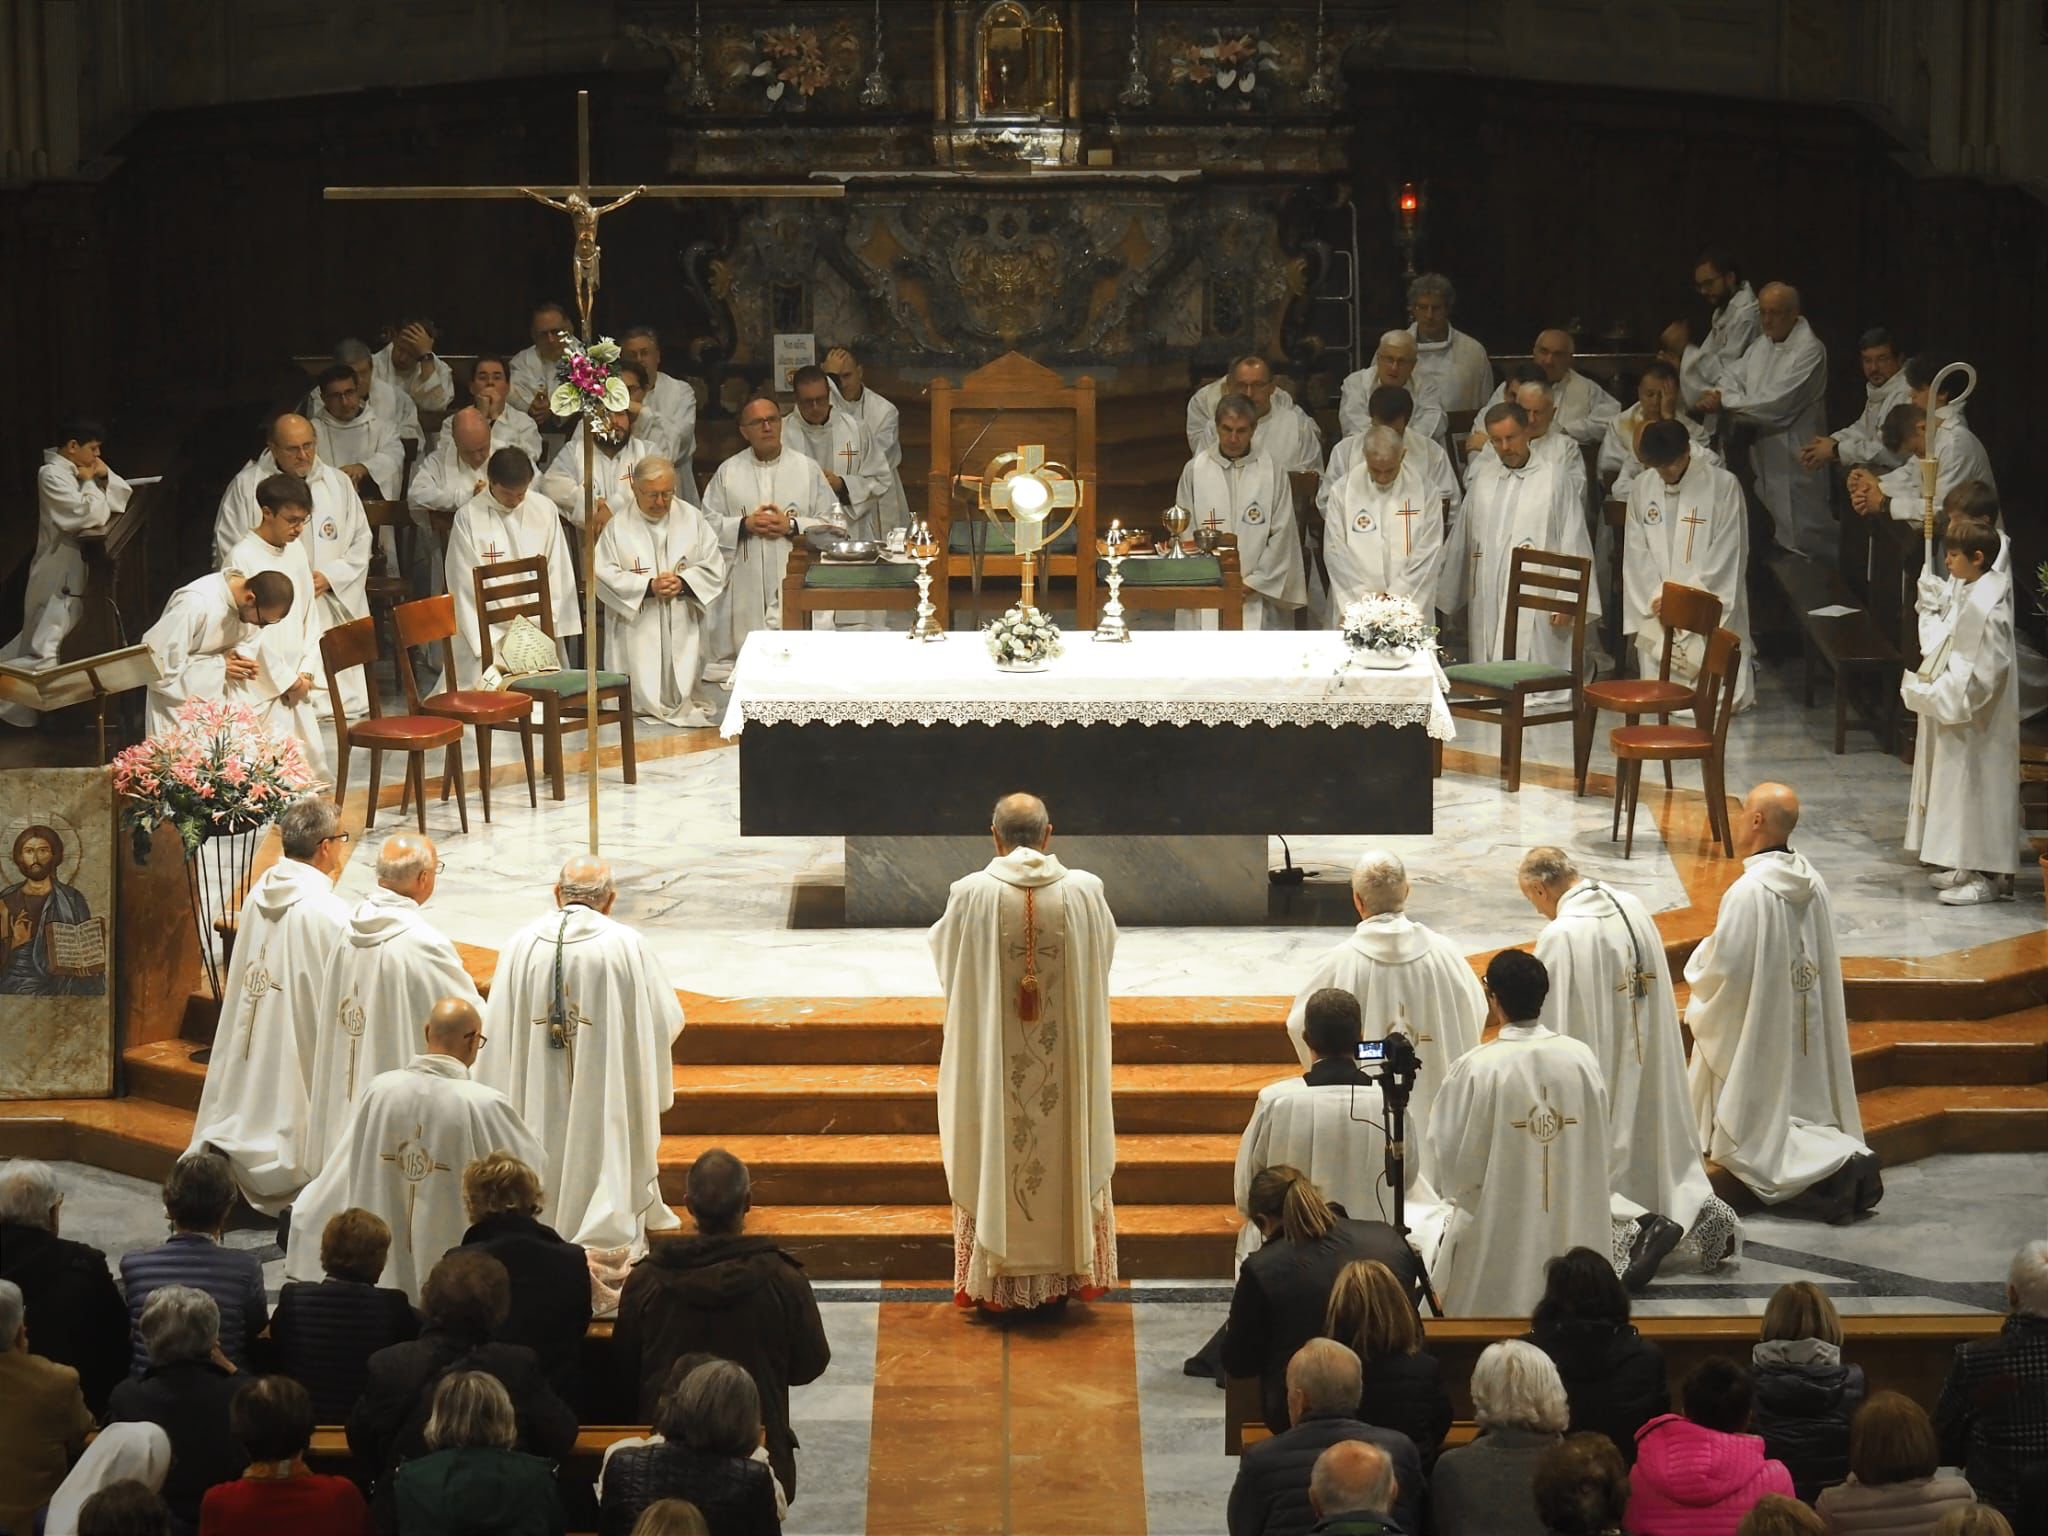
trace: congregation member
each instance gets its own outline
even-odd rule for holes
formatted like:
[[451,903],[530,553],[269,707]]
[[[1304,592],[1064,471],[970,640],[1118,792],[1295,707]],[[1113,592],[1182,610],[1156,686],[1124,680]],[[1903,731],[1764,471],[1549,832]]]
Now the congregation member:
[[[1508,401],[1488,407],[1483,419],[1484,430],[1499,464],[1489,472],[1471,472],[1464,499],[1447,537],[1437,606],[1450,613],[1466,608],[1468,661],[1498,662],[1506,653],[1513,551],[1523,547],[1592,559],[1584,506],[1570,475],[1553,459],[1539,459],[1532,452],[1529,414],[1521,405]],[[1517,612],[1516,659],[1566,667],[1571,664],[1568,615]],[[1588,593],[1588,622],[1601,614],[1600,583],[1594,582]]]
[[1407,1116],[1410,1187],[1435,1185],[1429,1162],[1429,1124],[1437,1094],[1450,1068],[1477,1046],[1488,1011],[1484,991],[1458,943],[1407,916],[1412,885],[1400,858],[1380,848],[1363,851],[1351,879],[1352,902],[1359,921],[1349,939],[1328,951],[1311,970],[1289,1011],[1287,1027],[1305,1069],[1312,1067],[1305,1035],[1307,1003],[1323,987],[1340,988],[1354,997],[1372,1038],[1381,1038],[1398,1028],[1409,1035],[1421,1061]]
[[1642,1336],[1631,1322],[1631,1302],[1605,1248],[1577,1247],[1551,1258],[1543,1267],[1542,1295],[1532,1310],[1528,1340],[1555,1364],[1567,1397],[1571,1432],[1595,1432],[1619,1447],[1626,1462],[1635,1460],[1635,1432],[1652,1418],[1669,1410],[1670,1394],[1664,1357],[1657,1344]]
[[1704,424],[1683,411],[1676,368],[1658,358],[1646,365],[1639,379],[1637,401],[1610,420],[1598,450],[1597,471],[1609,479],[1607,498],[1624,501],[1646,466],[1640,455],[1640,441],[1647,427],[1662,421],[1677,422],[1689,439],[1691,453],[1718,467],[1720,460],[1711,445],[1711,437]]
[[[1609,420],[1620,412],[1622,406],[1605,388],[1574,368],[1574,344],[1570,333],[1553,327],[1540,332],[1532,345],[1530,364],[1552,397],[1557,427],[1563,434],[1582,444],[1597,444],[1605,434]],[[1482,409],[1487,410],[1509,399],[1513,379],[1496,388]],[[1485,447],[1485,435],[1476,430],[1472,438],[1475,447]]]
[[292,579],[274,570],[247,575],[228,569],[200,577],[173,592],[161,616],[141,637],[161,675],[147,687],[145,732],[152,735],[172,729],[178,712],[189,700],[226,701],[231,686],[254,682],[260,670],[256,661],[239,650],[255,633],[288,617],[295,599]]
[[1391,427],[1370,424],[1362,434],[1359,458],[1340,482],[1330,487],[1324,511],[1323,552],[1328,574],[1331,624],[1340,624],[1345,606],[1369,594],[1390,593],[1410,599],[1426,618],[1438,607],[1438,576],[1445,551],[1440,493],[1419,463],[1410,463],[1403,437]]
[[[667,1430],[681,1431],[682,1422],[678,1413],[680,1388],[698,1368],[724,1358],[708,1352],[694,1352],[677,1357],[662,1384],[652,1410],[644,1416],[649,1420],[649,1434],[622,1437],[606,1448],[600,1465],[597,1486],[600,1499],[603,1495],[604,1476],[612,1461],[625,1450],[667,1443]],[[788,1501],[779,1481],[769,1478],[778,1523],[787,1519]],[[769,1453],[765,1443],[757,1443],[749,1458],[768,1467]],[[633,1536],[642,1536],[650,1515],[645,1509],[632,1527]],[[696,1513],[695,1507],[680,1499],[656,1500],[649,1510],[669,1502]],[[679,1536],[709,1536],[700,1526]]]
[[2048,1240],[2033,1240],[2018,1250],[2009,1268],[2006,1290],[2008,1314],[1998,1335],[1958,1344],[1933,1414],[1943,1463],[1961,1467],[1980,1500],[2011,1516],[2024,1513],[2019,1494],[2023,1475],[2031,1465],[2048,1458]]
[[239,1479],[208,1488],[201,1502],[201,1536],[271,1536],[282,1530],[297,1536],[370,1536],[369,1513],[361,1493],[348,1477],[312,1473],[304,1463],[316,1425],[313,1401],[304,1386],[286,1375],[266,1375],[249,1381],[237,1390],[230,1405],[229,1422],[232,1436],[249,1462]]
[[2022,847],[2019,817],[2019,710],[2011,578],[1995,567],[2002,535],[1979,524],[1959,523],[1944,541],[1951,588],[1922,577],[1916,605],[1923,662],[1900,681],[1900,697],[1918,719],[1905,840],[1905,850],[1934,868],[1930,879],[1943,906],[1971,906],[2009,898]]
[[1827,352],[1802,315],[1800,293],[1785,282],[1767,284],[1758,297],[1759,334],[1739,358],[1730,361],[1720,383],[1700,391],[1692,403],[1702,412],[1719,412],[1756,433],[1750,452],[1757,496],[1771,516],[1778,548],[1824,562],[1834,561],[1838,540],[1831,503],[1831,485],[1825,470],[1804,466],[1801,451],[1823,430],[1827,382]]
[[[299,738],[309,767],[319,775],[328,771],[319,715],[331,696],[320,644],[324,618],[304,540],[311,510],[311,494],[304,481],[282,472],[265,478],[256,488],[259,522],[229,550],[225,567],[247,576],[267,571],[282,575],[292,583],[293,601],[287,614],[244,642],[243,655],[257,664],[257,674],[242,684],[229,684],[229,699],[246,704],[261,723],[277,736]],[[359,683],[348,701],[358,711],[367,697]]]
[[774,395],[761,393],[742,403],[735,420],[746,446],[722,462],[705,488],[701,510],[717,531],[728,582],[710,617],[711,659],[704,674],[709,681],[723,681],[748,634],[781,626],[782,589],[791,540],[814,534],[845,538],[849,527],[846,512],[818,464],[784,441],[784,418]]
[[1549,1536],[1618,1536],[1629,1495],[1627,1468],[1617,1447],[1603,1434],[1577,1432],[1541,1453],[1532,1485],[1538,1513]]
[[363,1387],[368,1359],[384,1347],[413,1340],[419,1332],[419,1320],[405,1291],[379,1285],[393,1240],[389,1224],[372,1212],[352,1206],[329,1217],[319,1235],[319,1262],[323,1277],[317,1281],[287,1281],[281,1288],[270,1326],[271,1355],[277,1368],[309,1390],[319,1424],[343,1422]]
[[226,1247],[220,1239],[237,1195],[227,1160],[214,1153],[202,1152],[181,1157],[164,1182],[161,1199],[172,1233],[163,1243],[122,1254],[119,1269],[133,1336],[132,1374],[142,1375],[148,1363],[143,1315],[154,1292],[167,1286],[198,1288],[215,1303],[213,1329],[225,1359],[239,1369],[248,1368],[269,1319],[262,1263],[253,1252]]
[[[1741,644],[1733,709],[1741,713],[1755,702],[1755,671],[1748,598],[1748,510],[1739,482],[1675,421],[1661,420],[1644,427],[1638,448],[1646,471],[1635,478],[1628,497],[1623,566],[1623,631],[1633,639],[1639,676],[1658,676],[1667,636],[1661,613],[1664,584],[1674,583],[1708,592],[1722,600],[1721,627],[1734,631]],[[1673,636],[1669,678],[1676,683],[1695,685],[1704,663],[1708,638],[1691,632]]]
[[274,1218],[289,1204],[310,1177],[302,1138],[311,1100],[312,1057],[303,1050],[299,1022],[321,1016],[320,983],[348,931],[351,907],[333,888],[347,858],[348,838],[336,803],[308,794],[289,804],[277,821],[282,857],[251,884],[236,921],[236,940],[222,988],[223,1006],[187,1152],[214,1151],[228,1160],[239,1194],[254,1210]]
[[[536,465],[543,452],[543,442],[539,428],[531,417],[509,405],[510,371],[506,359],[495,354],[481,354],[471,364],[469,384],[471,405],[483,419],[489,431],[490,451],[508,447],[521,449]],[[453,417],[443,422],[437,443],[444,446],[452,439]]]
[[486,1370],[456,1370],[435,1382],[417,1454],[394,1469],[392,1503],[398,1536],[484,1536],[562,1536],[568,1527],[554,1471],[548,1460],[522,1449],[520,1418],[505,1385]]
[[1405,296],[1411,320],[1409,328],[1417,343],[1416,375],[1432,385],[1445,412],[1479,411],[1484,408],[1493,385],[1491,361],[1486,348],[1479,340],[1455,328],[1451,321],[1456,304],[1456,291],[1448,278],[1438,273],[1424,273],[1411,281]]
[[1712,933],[1691,953],[1684,970],[1690,993],[1686,1022],[1695,1043],[1688,1070],[1695,1123],[1704,1151],[1764,1204],[1838,1222],[1877,1203],[1883,1189],[1878,1160],[1865,1144],[1851,1060],[1844,988],[1831,896],[1821,875],[1789,844],[1801,816],[1798,795],[1787,785],[1767,781],[1752,788],[1731,822],[1742,873],[1723,895]]
[[1631,1536],[1660,1536],[1677,1529],[1708,1536],[1734,1536],[1745,1514],[1765,1495],[1793,1496],[1793,1482],[1783,1463],[1767,1458],[1762,1438],[1750,1433],[1754,1383],[1746,1366],[1721,1356],[1706,1358],[1689,1372],[1680,1389],[1681,1413],[1654,1417],[1637,1432],[1637,1455],[1630,1476],[1630,1495],[1624,1529]]
[[953,882],[945,912],[927,936],[946,1002],[938,1086],[941,1147],[953,1213],[956,1302],[990,1311],[1029,1310],[1071,1298],[1093,1300],[1113,1287],[1117,1277],[1116,1226],[1110,1186],[1116,1158],[1111,1096],[1109,978],[1118,932],[1097,876],[1067,868],[1051,850],[1053,826],[1045,803],[1028,793],[1012,793],[996,803],[990,829],[997,856],[983,869]]
[[678,497],[693,506],[699,501],[694,471],[698,402],[694,389],[681,379],[663,372],[660,340],[656,329],[643,325],[628,327],[620,336],[621,358],[642,369],[647,386],[635,424],[635,431],[646,440],[652,453],[670,460],[676,468]]
[[1255,353],[1236,358],[1224,377],[1195,392],[1188,405],[1188,439],[1191,453],[1198,453],[1216,439],[1215,408],[1227,394],[1249,400],[1256,415],[1252,447],[1287,474],[1319,474],[1323,458],[1320,429],[1287,391],[1278,388],[1270,363]]
[[[103,427],[87,418],[73,418],[60,429],[57,446],[46,449],[36,482],[37,538],[28,576],[21,631],[0,650],[0,662],[36,669],[57,665],[63,642],[77,625],[82,612],[88,574],[79,536],[102,532],[128,505],[133,487],[107,466],[102,455]],[[38,711],[0,700],[0,721],[24,727],[35,725]]]
[[48,1163],[17,1157],[0,1166],[0,1278],[20,1289],[24,1306],[35,1318],[33,1353],[75,1370],[89,1409],[102,1412],[111,1388],[130,1373],[129,1314],[102,1250],[60,1235],[63,1194]]
[[610,863],[591,855],[577,855],[562,864],[548,910],[510,935],[498,955],[484,1015],[489,1042],[476,1061],[475,1079],[501,1091],[544,1150],[536,1172],[550,1194],[549,1214],[562,1235],[590,1252],[594,1269],[617,1274],[646,1252],[649,1233],[679,1229],[680,1221],[660,1194],[661,1116],[674,1104],[673,1046],[685,1023],[674,986],[639,931],[610,916],[618,895]]
[[[359,339],[350,336],[334,346],[333,360],[336,365],[348,367],[356,380],[359,401],[386,423],[401,443],[423,447],[423,435],[417,407],[410,391],[401,389],[393,381],[378,377],[373,351]],[[319,404],[318,388],[306,400],[308,415]]]
[[1359,1357],[1365,1378],[1356,1415],[1362,1421],[1405,1434],[1415,1443],[1427,1471],[1436,1464],[1439,1450],[1453,1422],[1453,1410],[1436,1357],[1430,1353],[1412,1292],[1384,1262],[1373,1259],[1351,1261],[1339,1274],[1327,1302],[1323,1333],[1349,1346]]
[[[1443,441],[1423,435],[1412,426],[1413,398],[1408,389],[1383,387],[1374,390],[1367,401],[1368,426],[1384,426],[1401,435],[1404,463],[1418,468],[1436,496],[1446,520],[1462,493],[1462,486]],[[1332,449],[1316,490],[1317,511],[1327,515],[1331,494],[1361,459],[1365,432],[1343,436]]]
[[770,1236],[745,1232],[745,1217],[751,1206],[750,1180],[744,1163],[721,1148],[701,1152],[686,1174],[685,1203],[696,1232],[655,1239],[648,1257],[633,1268],[621,1293],[613,1336],[614,1399],[641,1416],[657,1418],[679,1361],[703,1351],[742,1366],[757,1387],[767,1458],[785,1498],[796,1493],[795,1437],[790,1424],[789,1389],[819,1380],[832,1357],[813,1291],[799,1263]]
[[461,1174],[463,1211],[469,1223],[459,1246],[488,1254],[506,1267],[510,1290],[510,1310],[492,1337],[531,1348],[561,1397],[573,1404],[581,1400],[581,1357],[593,1312],[592,1275],[584,1250],[539,1218],[549,1206],[549,1193],[537,1171],[506,1151],[493,1151],[470,1162]]
[[[1213,441],[1195,454],[1181,471],[1174,502],[1189,512],[1194,528],[1217,528],[1235,536],[1243,582],[1243,629],[1259,630],[1291,627],[1294,613],[1308,603],[1308,589],[1294,515],[1293,494],[1286,470],[1254,447],[1256,411],[1249,399],[1231,394],[1217,403]],[[1176,628],[1217,629],[1216,612],[1183,612],[1176,615]]]
[[445,412],[454,400],[453,374],[449,364],[436,354],[438,330],[434,322],[423,317],[402,317],[391,329],[386,345],[372,355],[373,379],[405,394],[417,411]]
[[553,420],[548,401],[557,384],[556,369],[566,349],[565,341],[573,332],[573,324],[565,307],[550,300],[534,306],[529,321],[529,345],[512,356],[509,369],[508,407],[529,417],[537,427],[545,427]]
[[[453,943],[421,914],[436,888],[441,863],[432,840],[408,832],[385,840],[376,861],[377,888],[352,908],[341,940],[318,975],[314,998],[317,1011],[298,1020],[299,1028],[312,1032],[314,1047],[299,1165],[309,1180],[323,1170],[363,1090],[377,1075],[403,1067],[417,1049],[420,1023],[442,998],[462,999],[481,1013],[483,1003]],[[310,1268],[295,1278],[315,1278]]]
[[108,1424],[145,1423],[159,1427],[169,1439],[172,1460],[160,1490],[179,1536],[191,1536],[198,1528],[200,1507],[208,1489],[240,1478],[249,1460],[232,1433],[232,1403],[243,1382],[222,1349],[220,1308],[206,1291],[180,1283],[157,1287],[141,1310],[137,1332],[149,1363],[142,1374],[117,1386],[109,1400]]
[[1581,1245],[1609,1249],[1608,1102],[1596,1055],[1584,1042],[1554,1033],[1540,1022],[1551,982],[1540,960],[1518,950],[1504,950],[1489,961],[1485,985],[1497,1038],[1474,1048],[1448,1069],[1431,1110],[1430,1158],[1439,1194],[1452,1209],[1432,1271],[1446,1314],[1453,1316],[1525,1315],[1542,1291],[1541,1257]]
[[1694,263],[1692,282],[1700,299],[1713,307],[1707,337],[1696,347],[1688,348],[1683,367],[1686,399],[1695,400],[1704,391],[1723,387],[1735,373],[1740,362],[1761,331],[1759,298],[1727,252],[1710,248]]
[[629,478],[632,510],[606,523],[595,550],[595,572],[602,599],[614,625],[614,657],[631,679],[634,713],[681,727],[702,728],[716,724],[715,706],[701,686],[710,648],[709,616],[726,587],[727,568],[717,535],[702,511],[679,494],[679,469],[664,456],[649,454],[635,464]]
[[1764,1438],[1766,1454],[1787,1466],[1798,1498],[1811,1505],[1821,1489],[1842,1482],[1848,1474],[1851,1425],[1867,1393],[1863,1368],[1842,1359],[1843,1331],[1839,1315],[1825,1293],[1811,1281],[1796,1281],[1779,1286],[1768,1302],[1751,1358],[1755,1395],[1755,1431]]
[[1811,1500],[1832,1536],[1914,1536],[1931,1531],[1950,1512],[1975,1506],[1977,1494],[1966,1479],[1941,1465],[1941,1450],[1934,1426],[1925,1409],[1901,1392],[1875,1392],[1857,1409],[1849,1432],[1846,1479],[1823,1489]]
[[70,1467],[83,1452],[96,1424],[85,1398],[78,1370],[45,1357],[33,1345],[22,1289],[11,1280],[0,1280],[0,1530],[29,1530],[33,1517],[60,1488]]
[[1834,462],[1846,468],[1864,466],[1880,471],[1893,467],[1898,460],[1882,440],[1883,425],[1895,407],[1910,403],[1911,384],[1903,372],[1904,358],[1890,330],[1875,326],[1863,332],[1858,341],[1859,362],[1865,383],[1865,403],[1855,422],[1830,434],[1818,435],[1800,452],[1801,464],[1810,469]]
[[[479,568],[533,557],[545,561],[548,599],[559,658],[563,641],[583,632],[575,566],[556,506],[534,488],[535,464],[522,449],[504,448],[494,451],[486,464],[487,490],[469,500],[455,515],[446,553],[446,587],[454,601],[456,629],[453,648],[459,687],[469,689],[485,686],[478,600],[474,576]],[[508,625],[493,625],[493,673],[497,672],[496,649]]]
[[1285,1363],[1285,1411],[1269,1439],[1244,1447],[1226,1510],[1229,1536],[1307,1536],[1317,1522],[1308,1498],[1312,1472],[1319,1456],[1341,1442],[1360,1442],[1377,1450],[1391,1462],[1395,1489],[1391,1512],[1398,1532],[1420,1531],[1428,1481],[1416,1446],[1403,1434],[1363,1423],[1353,1416],[1362,1388],[1362,1370],[1356,1353],[1328,1338],[1310,1338]]
[[473,991],[468,997],[448,996],[435,1003],[417,1036],[424,1048],[403,1065],[372,1078],[360,1090],[321,1169],[294,1206],[294,1230],[305,1235],[287,1245],[284,1274],[291,1280],[312,1280],[320,1275],[319,1244],[308,1240],[342,1209],[361,1208],[380,1216],[392,1230],[393,1240],[380,1283],[401,1290],[417,1302],[433,1257],[459,1244],[468,1222],[461,1200],[462,1171],[489,1152],[506,1151],[531,1167],[541,1166],[543,1151],[500,1092],[472,1079],[471,1069],[485,1034]]
[[[171,1459],[170,1439],[158,1425],[146,1423],[110,1424],[100,1429],[64,1479],[42,1514],[42,1536],[79,1536],[84,1506],[109,1489],[123,1490],[120,1496],[131,1496],[139,1509],[131,1522],[124,1514],[118,1536],[170,1536],[169,1512],[158,1494],[168,1473]],[[103,1504],[95,1512],[95,1525],[104,1529],[101,1513]]]
[[1416,337],[1406,329],[1384,331],[1378,341],[1371,365],[1348,374],[1341,385],[1339,417],[1342,435],[1350,436],[1364,431],[1369,424],[1369,400],[1374,391],[1382,387],[1407,389],[1412,399],[1411,424],[1425,437],[1441,440],[1448,434],[1446,411],[1432,381],[1418,374],[1419,351]]
[[643,1512],[661,1499],[685,1499],[701,1511],[710,1529],[727,1536],[776,1536],[780,1528],[774,1476],[755,1456],[764,1431],[761,1398],[748,1372],[730,1360],[712,1359],[692,1370],[662,1401],[651,1418],[658,1437],[607,1456],[600,1475],[601,1536],[630,1536]]
[[395,428],[359,391],[356,371],[339,362],[323,371],[317,379],[317,402],[307,412],[321,458],[336,469],[364,500],[395,500],[403,490],[404,447]]
[[1541,1018],[1552,1030],[1588,1044],[1597,1059],[1607,1096],[1611,1135],[1608,1152],[1616,1264],[1630,1290],[1642,1290],[1681,1241],[1697,1266],[1711,1271],[1734,1254],[1739,1230],[1733,1211],[1713,1194],[1689,1106],[1683,1038],[1665,948],[1654,920],[1638,897],[1584,876],[1564,850],[1544,845],[1526,853],[1516,878],[1523,897],[1547,920],[1534,949],[1551,982]]
[[864,366],[851,350],[842,346],[829,349],[822,365],[831,383],[835,403],[851,413],[867,433],[888,466],[889,476],[881,491],[880,526],[885,530],[908,526],[909,513],[901,476],[900,413],[895,405],[865,383]]
[[1315,1536],[1400,1536],[1400,1529],[1390,1518],[1397,1492],[1393,1463],[1385,1451],[1364,1441],[1341,1441],[1320,1453],[1312,1467],[1309,1486],[1309,1512],[1316,1522],[1311,1529]]
[[1488,1344],[1473,1367],[1469,1385],[1478,1435],[1467,1444],[1444,1451],[1430,1473],[1431,1536],[1547,1536],[1547,1526],[1537,1511],[1534,1487],[1535,1472],[1547,1451],[1559,1444],[1568,1425],[1568,1399],[1554,1363],[1540,1350],[1525,1341],[1511,1340]]
[[848,539],[880,541],[888,531],[881,518],[884,494],[892,479],[889,465],[856,414],[836,403],[829,378],[821,367],[811,364],[792,373],[793,408],[784,418],[783,439],[788,446],[816,463],[844,512]]

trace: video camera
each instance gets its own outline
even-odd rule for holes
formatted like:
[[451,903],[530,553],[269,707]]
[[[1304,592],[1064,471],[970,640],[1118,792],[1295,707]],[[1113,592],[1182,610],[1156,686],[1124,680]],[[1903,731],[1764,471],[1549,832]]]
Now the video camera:
[[1420,1058],[1412,1041],[1406,1033],[1395,1031],[1381,1039],[1360,1041],[1356,1049],[1358,1067],[1380,1090],[1389,1113],[1406,1112],[1420,1068]]

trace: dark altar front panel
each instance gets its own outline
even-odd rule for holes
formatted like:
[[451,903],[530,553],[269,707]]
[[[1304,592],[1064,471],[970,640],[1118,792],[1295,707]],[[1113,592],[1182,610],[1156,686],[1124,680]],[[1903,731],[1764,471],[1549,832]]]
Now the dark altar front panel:
[[1420,835],[1434,830],[1431,740],[1420,726],[1098,725],[835,725],[748,724],[740,741],[741,832],[749,836],[946,836],[978,833],[1001,794],[1024,789],[1043,797],[1062,836],[1174,836],[1344,834]]

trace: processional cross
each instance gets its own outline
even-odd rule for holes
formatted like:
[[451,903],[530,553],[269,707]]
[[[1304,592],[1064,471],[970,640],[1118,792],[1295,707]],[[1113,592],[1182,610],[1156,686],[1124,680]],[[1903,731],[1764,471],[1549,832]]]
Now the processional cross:
[[[642,196],[678,198],[843,198],[844,185],[752,185],[730,184],[592,186],[590,172],[589,92],[577,91],[577,184],[532,186],[435,185],[402,187],[357,186],[324,188],[327,200],[532,200],[569,215],[573,237],[572,270],[582,342],[593,342],[592,311],[600,280],[599,220]],[[597,532],[592,514],[593,434],[583,432],[583,485],[584,497],[582,579],[585,600],[586,718],[594,724],[586,746],[589,812],[589,851],[596,854],[599,842],[597,721],[597,583],[593,572]]]

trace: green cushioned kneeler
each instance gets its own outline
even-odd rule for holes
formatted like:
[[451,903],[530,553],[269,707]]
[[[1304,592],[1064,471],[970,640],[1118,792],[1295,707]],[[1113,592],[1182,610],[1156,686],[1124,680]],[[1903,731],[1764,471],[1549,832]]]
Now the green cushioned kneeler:
[[1551,683],[1560,688],[1570,688],[1572,681],[1570,671],[1550,664],[1505,659],[1488,663],[1466,663],[1445,668],[1445,675],[1454,689],[1460,682],[1501,689],[1541,682]]
[[[561,695],[586,693],[587,689],[585,674],[582,670],[566,670],[553,673],[538,674],[510,681],[505,686],[510,690],[533,693],[549,693]],[[597,675],[598,686],[602,689],[628,686],[629,678],[625,674],[601,671]]]
[[915,587],[916,567],[912,564],[878,562],[863,564],[817,563],[806,568],[804,585],[808,589],[886,589]]
[[[1220,563],[1214,556],[1197,555],[1180,558],[1164,557],[1124,561],[1121,567],[1122,582],[1125,587],[1217,587],[1224,585]],[[1109,573],[1106,560],[1097,559],[1097,579],[1106,580]]]
[[[1008,557],[1014,554],[1010,525],[1006,522],[985,524],[982,545],[985,554]],[[949,535],[949,549],[956,554],[969,554],[973,551],[970,539],[971,525],[967,519],[951,524]],[[1050,543],[1049,549],[1051,553],[1072,554],[1076,549],[1078,537],[1075,528],[1069,527]],[[1061,508],[1060,516],[1066,515]]]

